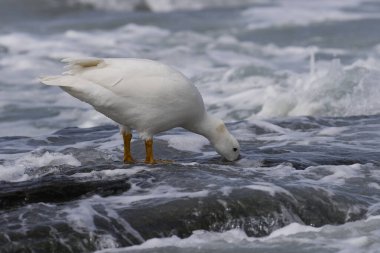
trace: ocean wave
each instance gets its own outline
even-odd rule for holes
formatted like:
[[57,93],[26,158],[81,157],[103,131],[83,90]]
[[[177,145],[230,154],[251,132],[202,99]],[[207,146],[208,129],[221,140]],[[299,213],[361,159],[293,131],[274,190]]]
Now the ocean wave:
[[[296,223],[292,223],[282,228],[277,230],[267,237],[261,238],[256,238],[248,237],[245,232],[239,229],[234,229],[220,233],[200,230],[194,231],[190,237],[182,239],[176,236],[164,238],[156,238],[148,240],[140,245],[136,246],[114,249],[107,249],[96,252],[98,253],[137,252],[145,252],[152,250],[166,252],[176,252],[180,251],[187,252],[234,252],[238,251],[243,252],[260,252],[277,251],[281,252],[285,248],[297,244],[298,252],[310,251],[311,248],[317,252],[328,252],[332,251],[347,252],[376,252],[380,245],[377,239],[379,232],[377,228],[380,224],[380,216],[373,216],[366,220],[349,223],[339,226],[326,226],[317,228]],[[342,241],[342,230],[347,231]]]
[[269,117],[278,116],[299,116],[304,115],[323,116],[337,116],[372,115],[380,113],[380,103],[377,98],[380,94],[378,87],[378,80],[380,76],[380,71],[372,67],[379,64],[377,61],[357,62],[348,66],[343,66],[339,60],[334,60],[329,63],[311,75],[305,74],[301,75],[295,74],[284,80],[284,83],[274,84],[263,89],[263,93],[262,109],[256,114],[259,116]]
[[78,4],[87,5],[97,9],[103,10],[120,11],[131,11],[140,10],[156,12],[167,12],[179,10],[198,10],[210,8],[220,8],[237,7],[250,5],[255,4],[271,3],[271,0],[240,0],[236,1],[220,0],[209,0],[207,1],[197,0],[132,0],[124,1],[126,0],[70,0],[70,4]]
[[[130,24],[119,28],[108,31],[68,31],[62,34],[41,38],[25,33],[15,33],[0,35],[0,45],[8,49],[8,56],[0,60],[2,67],[0,81],[11,85],[23,83],[30,89],[29,81],[44,73],[59,72],[58,59],[66,57],[101,54],[111,56],[138,56],[148,58],[156,58],[176,67],[192,79],[201,90],[206,104],[211,111],[226,119],[239,120],[257,116],[266,117],[312,115],[337,116],[371,115],[380,113],[378,82],[380,75],[379,68],[380,64],[377,58],[360,59],[346,66],[337,59],[329,61],[311,61],[309,69],[304,70],[283,68],[285,64],[290,65],[300,64],[309,65],[311,48],[293,47],[278,47],[271,45],[259,45],[249,42],[240,41],[233,37],[222,36],[217,38],[195,33],[173,32],[155,27]],[[318,53],[335,54],[335,51],[327,49],[315,49]],[[52,102],[49,97],[43,96],[40,101]],[[47,92],[45,88],[33,92]],[[160,47],[159,52],[149,49]],[[200,50],[205,50],[206,54],[199,54]],[[186,61],[183,60],[183,54],[187,54]],[[24,72],[22,76],[17,75],[20,71]],[[175,46],[181,42],[185,43],[180,46]],[[68,103],[66,98],[62,105]],[[177,41],[173,48],[173,40]],[[19,41],[29,41],[23,44]],[[52,59],[57,61],[53,64]]]
[[32,154],[28,154],[17,159],[13,161],[8,161],[2,165],[0,163],[0,181],[7,181],[16,182],[29,180],[33,178],[37,178],[57,170],[57,166],[64,165],[76,166],[80,166],[81,164],[78,160],[71,155],[67,154],[45,152],[40,155]]
[[[109,119],[93,110],[90,106],[74,99],[57,88],[38,86],[38,76],[57,74],[63,69],[60,60],[67,57],[130,57],[154,59],[170,65],[179,70],[191,79],[200,90],[209,111],[225,120],[230,121],[287,116],[337,116],[374,115],[380,113],[378,82],[380,75],[380,46],[376,44],[376,37],[369,38],[368,49],[355,48],[355,40],[341,47],[319,46],[309,45],[310,41],[294,45],[290,42],[282,46],[278,43],[262,44],[255,40],[255,36],[261,36],[250,29],[246,24],[261,24],[250,20],[253,11],[273,11],[272,16],[257,16],[258,19],[270,21],[269,26],[290,25],[286,17],[278,20],[272,17],[290,7],[284,6],[285,2],[242,10],[231,11],[231,16],[223,21],[211,19],[214,25],[210,28],[203,26],[203,19],[198,21],[181,12],[162,15],[150,14],[133,14],[143,16],[146,21],[133,23],[118,16],[113,24],[103,24],[95,29],[83,28],[83,18],[72,21],[75,25],[67,25],[67,17],[63,17],[58,23],[64,27],[41,34],[32,32],[15,30],[0,34],[0,81],[3,90],[0,94],[0,135],[37,135],[71,126],[89,127],[109,123]],[[366,14],[342,10],[343,6],[339,1],[332,1],[320,6],[332,12],[338,11],[349,18]],[[310,11],[307,4],[297,1],[294,6],[307,16]],[[183,14],[183,22],[192,26],[173,26],[173,18]],[[319,33],[325,39],[340,40],[342,35],[331,38],[330,29]],[[360,4],[360,0],[350,0],[349,6]],[[112,19],[115,14],[103,13],[107,19]],[[281,28],[273,28],[269,34],[276,34]],[[307,22],[316,20],[298,17],[298,19]],[[349,25],[344,23],[339,29],[348,29]],[[214,10],[220,16],[225,15],[224,11]],[[122,1],[127,5],[135,1]],[[280,31],[281,36],[289,30]],[[172,140],[172,146],[179,146]],[[235,29],[236,23],[242,27]],[[360,23],[363,27],[367,24]],[[159,21],[155,21],[159,15]]]
[[[5,120],[2,124],[8,126],[5,134],[22,134],[24,123],[29,125],[31,133],[43,133],[48,128],[55,130],[74,125],[84,127],[89,127],[110,122],[107,118],[96,112],[89,106],[68,96],[58,89],[48,89],[37,84],[37,77],[43,74],[60,73],[59,59],[67,57],[94,56],[98,55],[112,57],[124,56],[157,59],[175,67],[192,79],[201,91],[207,108],[210,112],[226,120],[240,120],[286,116],[347,116],[380,114],[380,107],[378,81],[380,77],[380,58],[375,54],[366,59],[359,59],[350,64],[341,62],[338,58],[330,60],[315,60],[314,54],[345,56],[349,52],[342,50],[302,47],[280,47],[272,45],[262,45],[240,40],[233,36],[213,36],[192,32],[175,32],[157,27],[129,24],[119,28],[105,31],[84,31],[70,30],[63,33],[40,37],[25,33],[11,33],[0,35],[0,46],[7,49],[6,57],[0,59],[0,80],[7,93],[0,94],[2,114]],[[32,114],[41,118],[39,122],[33,122]],[[303,64],[304,68],[292,68]],[[17,123],[10,119],[17,117]],[[53,117],[55,123],[49,123]]]
[[[380,113],[380,103],[377,98],[380,94],[377,81],[380,77],[379,60],[375,58],[369,58],[365,60],[358,60],[345,66],[338,58],[327,61],[315,61],[312,48],[280,48],[269,46],[260,46],[253,44],[241,43],[236,41],[232,43],[244,45],[247,51],[258,52],[256,56],[248,56],[242,52],[230,52],[228,56],[222,51],[211,49],[211,57],[219,62],[230,65],[224,73],[208,73],[214,76],[214,80],[208,77],[208,81],[200,80],[199,85],[204,91],[206,104],[213,112],[221,117],[233,120],[240,119],[250,119],[258,116],[264,118],[284,116],[340,116],[373,115]],[[277,64],[283,64],[287,62],[290,66],[295,62],[303,62],[309,67],[309,71],[301,70],[279,70]],[[259,54],[272,58],[272,62],[261,61]],[[308,58],[312,59],[309,63]]]
[[357,7],[364,1],[360,0],[352,0],[346,1],[332,0],[334,1],[325,0],[314,2],[298,0],[284,0],[280,1],[275,1],[275,4],[266,6],[262,8],[251,7],[242,12],[242,16],[246,19],[247,25],[249,29],[256,29],[274,26],[295,25],[307,25],[313,23],[328,21],[342,21],[356,19],[371,16],[369,13],[365,14],[357,12],[351,12],[345,11],[350,7]]

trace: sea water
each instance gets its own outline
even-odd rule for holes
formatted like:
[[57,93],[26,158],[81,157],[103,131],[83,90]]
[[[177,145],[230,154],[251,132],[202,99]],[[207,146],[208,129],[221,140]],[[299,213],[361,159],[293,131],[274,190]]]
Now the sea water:
[[[2,0],[0,4],[0,252],[312,252],[380,252],[380,31],[380,2],[365,0],[324,0],[320,1],[278,0],[203,1],[193,0],[64,0]],[[117,126],[90,106],[75,99],[56,87],[48,87],[38,83],[39,76],[58,74],[63,70],[62,57],[134,57],[158,60],[174,67],[191,79],[201,92],[208,111],[226,121],[227,126],[240,142],[242,151],[241,159],[231,163],[222,160],[205,138],[176,128],[155,137],[156,157],[173,160],[173,164],[149,166],[139,163],[132,165],[122,165],[122,142]],[[131,149],[136,159],[142,160],[145,154],[143,144],[135,132]]]

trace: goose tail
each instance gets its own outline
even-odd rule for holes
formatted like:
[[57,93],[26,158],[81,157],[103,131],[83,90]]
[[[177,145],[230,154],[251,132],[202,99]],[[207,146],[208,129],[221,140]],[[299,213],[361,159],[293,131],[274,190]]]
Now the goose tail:
[[77,77],[68,75],[59,75],[57,76],[43,76],[39,78],[39,81],[44,84],[47,85],[52,86],[71,87],[78,86],[78,81],[82,81]]

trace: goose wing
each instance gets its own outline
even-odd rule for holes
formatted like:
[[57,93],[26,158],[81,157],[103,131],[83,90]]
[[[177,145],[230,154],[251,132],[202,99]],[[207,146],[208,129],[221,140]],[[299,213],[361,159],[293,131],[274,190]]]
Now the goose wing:
[[184,77],[181,73],[161,63],[144,59],[126,58],[112,59],[86,58],[88,59],[64,59],[64,62],[69,64],[65,67],[69,70],[65,74],[76,76],[101,86],[111,91],[119,96],[128,97],[146,97],[144,98],[157,97],[168,98],[169,94],[181,95],[185,95],[189,93],[188,86],[188,79]]

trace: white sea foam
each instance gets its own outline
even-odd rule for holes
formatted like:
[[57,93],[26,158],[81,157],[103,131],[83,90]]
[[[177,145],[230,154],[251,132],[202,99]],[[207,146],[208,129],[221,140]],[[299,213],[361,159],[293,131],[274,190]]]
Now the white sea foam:
[[301,233],[314,232],[320,232],[321,230],[321,228],[317,228],[310,226],[303,225],[298,223],[292,223],[271,233],[268,237],[262,239],[264,240],[268,240],[280,237],[284,237]]
[[[41,155],[27,154],[13,161],[7,161],[2,165],[0,165],[0,180],[13,182],[18,181],[24,181],[35,177],[39,177],[56,170],[57,166],[64,165],[76,166],[80,166],[81,164],[74,156],[67,154],[45,152],[45,153]],[[46,172],[43,167],[49,167]]]
[[[359,178],[364,178],[366,173],[365,172],[366,165],[355,164],[351,165],[347,165],[327,166],[313,166],[305,169],[305,173],[311,173],[309,172],[315,173],[315,176],[319,178],[317,180],[321,183],[335,185],[341,185],[345,184],[348,179]],[[326,173],[322,173],[323,170]]]
[[206,1],[198,0],[127,0],[129,1],[121,0],[71,0],[71,4],[79,3],[92,6],[95,8],[103,10],[120,11],[131,11],[140,9],[149,10],[155,12],[168,12],[178,10],[200,10],[202,9],[220,7],[218,8],[234,7],[243,6],[255,3],[264,3],[271,2],[268,0],[241,0],[237,1],[219,0],[210,0]]
[[368,186],[375,189],[380,190],[380,185],[378,183],[372,182],[373,183],[369,183]]
[[[184,198],[198,198],[207,196],[210,191],[204,190],[193,192],[188,192],[183,189],[169,186],[170,185],[160,185],[156,187],[147,189],[132,184],[131,189],[123,194],[119,196],[101,197],[96,195],[90,198],[83,200],[77,202],[75,207],[72,207],[62,210],[62,212],[70,225],[75,231],[89,233],[94,240],[102,244],[103,248],[112,248],[117,246],[116,240],[111,236],[98,238],[94,236],[98,228],[95,224],[94,218],[99,216],[111,222],[111,218],[117,220],[118,224],[124,228],[124,230],[131,234],[141,242],[145,241],[141,236],[128,222],[125,218],[120,216],[115,210],[121,207],[124,208],[132,207],[137,204],[152,201],[156,202]],[[105,208],[104,212],[99,212],[96,207],[100,204]]]
[[[280,164],[274,167],[253,167],[250,164],[246,165],[243,162],[242,166],[249,166],[241,170],[240,174],[250,176],[255,173],[260,173],[265,178],[271,179],[275,178],[279,180],[287,181],[290,177],[295,185],[303,185],[316,190],[325,192],[328,195],[333,195],[334,193],[331,189],[335,187],[343,187],[347,188],[358,187],[356,182],[352,185],[351,182],[373,180],[377,180],[380,178],[378,174],[379,171],[375,165],[371,164],[336,165],[328,165],[310,166],[303,170],[297,170],[289,163]],[[273,183],[265,182],[253,182],[252,184],[246,185],[242,184],[238,187],[225,186],[219,190],[225,195],[229,195],[233,189],[247,188],[260,191],[266,192],[272,196],[279,194],[285,194],[293,198],[293,194],[283,187]],[[368,184],[368,188],[372,188],[375,191],[380,188],[379,183],[372,182]],[[288,186],[292,186],[292,182],[288,182]],[[353,212],[360,211],[359,209],[357,210],[352,210]]]
[[[288,72],[286,76],[278,79],[272,77],[250,74],[248,72],[263,68],[255,63],[255,59],[262,52],[275,58],[272,62],[288,62],[290,65],[295,62],[306,62],[311,49],[304,48],[296,52],[292,50],[287,51],[285,47],[277,51],[269,48],[261,47],[259,51],[256,44],[241,42],[231,40],[228,44],[240,45],[255,54],[250,63],[242,63],[230,62],[230,68],[221,79],[209,80],[199,85],[205,98],[206,105],[215,113],[224,118],[231,119],[246,119],[251,117],[296,116],[308,115],[345,116],[380,113],[380,102],[375,98],[379,96],[376,81],[380,73],[374,66],[378,66],[379,62],[374,59],[366,61],[359,60],[348,66],[343,66],[337,59],[330,62],[322,61],[312,62],[311,67],[313,71],[304,73]],[[216,41],[213,47],[219,47],[220,42]],[[214,73],[213,75],[220,75],[220,73]],[[226,60],[220,63],[226,64]],[[214,108],[216,103],[218,107]]]
[[95,179],[114,178],[120,176],[130,176],[131,188],[121,196],[112,196],[103,198],[96,195],[84,201],[86,201],[95,204],[100,202],[107,203],[107,206],[112,206],[116,207],[121,206],[126,207],[134,205],[142,202],[151,201],[169,200],[185,198],[200,198],[207,197],[210,192],[209,188],[196,191],[192,191],[184,188],[174,187],[167,184],[161,184],[147,188],[143,188],[136,184],[133,177],[140,173],[144,173],[144,171],[148,171],[158,173],[161,168],[150,168],[146,166],[136,166],[126,169],[118,169],[110,170],[94,171],[87,173],[77,173],[73,175],[73,177],[82,178],[97,178]]
[[[255,252],[268,252],[269,247],[273,251],[281,252],[286,248],[290,249],[296,245],[299,252],[327,252],[366,253],[368,252],[375,253],[380,245],[378,238],[379,234],[380,216],[373,216],[366,220],[349,223],[337,226],[333,226],[329,225],[319,228],[293,223],[275,231],[271,235],[261,238],[255,238],[249,237],[241,230],[235,229],[220,233],[203,231],[202,230],[194,231],[190,237],[181,239],[176,236],[165,238],[158,238],[150,239],[140,245],[116,249],[109,249],[98,251],[103,253],[110,252],[114,253],[119,252],[144,252],[147,250],[163,250],[167,252],[177,252],[182,249],[190,250],[196,248],[198,252],[206,252],[212,249],[220,249],[221,252],[233,252],[250,249]],[[343,235],[345,239],[341,240]]]
[[327,136],[335,136],[347,130],[349,128],[345,127],[329,127],[325,128],[321,130],[317,133],[318,135]]
[[[134,235],[138,239],[142,242],[144,241],[140,235],[122,218],[115,214],[115,211],[105,207],[107,215],[100,212],[93,206],[93,202],[89,201],[79,201],[75,207],[64,209],[61,211],[64,215],[69,226],[76,231],[80,233],[87,233],[98,249],[117,248],[119,245],[116,238],[109,234],[100,234],[96,233],[97,229],[94,219],[96,217],[101,217],[111,223],[111,218],[117,219],[120,226],[124,227],[126,231]],[[95,199],[100,197],[94,196]]]
[[224,195],[225,196],[226,196],[230,195],[234,188],[230,186],[224,186],[218,190]]
[[79,232],[88,231],[94,231],[96,230],[96,226],[94,222],[94,216],[98,215],[98,212],[92,207],[91,203],[90,203],[86,201],[82,201],[74,208],[72,208],[65,210],[62,211],[66,213],[66,218],[68,222],[69,225],[77,231]]
[[[125,206],[132,205],[139,202],[143,201],[160,200],[166,199],[170,200],[184,198],[196,198],[205,197],[209,194],[209,190],[191,191],[187,191],[184,189],[168,186],[170,185],[160,185],[156,187],[142,193],[136,193],[132,187],[132,190],[126,194],[121,196],[109,197],[107,201],[115,205],[121,205]],[[139,187],[137,191],[141,190]]]
[[[316,76],[304,76],[294,75],[285,81],[288,88],[284,89],[280,86],[272,85],[263,90],[264,94],[262,103],[262,109],[258,113],[259,116],[290,116],[313,115],[345,116],[367,114],[376,114],[380,112],[380,105],[374,98],[379,92],[376,88],[376,76],[380,75],[380,71],[363,73],[360,69],[355,69],[345,68],[336,60],[331,62],[327,69],[323,68],[316,72]],[[368,98],[372,103],[358,103],[354,101],[368,101]]]
[[254,190],[262,191],[267,192],[272,196],[275,196],[276,193],[283,193],[293,197],[293,196],[290,192],[279,186],[275,185],[271,183],[263,182],[256,182],[255,184],[244,186],[241,188],[246,188]]
[[210,142],[204,137],[199,135],[188,133],[189,134],[173,135],[163,135],[158,138],[161,139],[168,141],[169,146],[178,150],[194,152],[199,153],[201,153],[202,148]]
[[247,10],[243,11],[243,15],[249,22],[248,27],[251,29],[264,28],[272,26],[295,25],[305,25],[316,22],[329,21],[342,21],[346,20],[359,19],[364,17],[362,13],[348,12],[343,10],[345,8],[358,6],[363,1],[359,0],[340,1],[338,0],[329,1],[331,0],[324,0],[316,2],[297,0],[283,0],[276,3],[278,4],[271,5],[261,8],[254,7]]
[[284,128],[263,120],[257,119],[257,117],[251,117],[248,121],[250,124],[263,128],[272,132],[273,132],[285,135],[288,134],[292,134],[292,131],[289,129]]
[[97,171],[93,171],[85,173],[77,173],[73,175],[73,177],[84,178],[89,178],[87,177],[93,178],[97,178],[116,177],[122,175],[132,176],[133,175],[147,169],[147,167],[145,166],[134,166],[134,167],[126,169],[125,168],[121,169],[105,170]]
[[[126,56],[158,59],[175,67],[194,80],[203,95],[206,106],[210,112],[226,120],[254,119],[281,116],[319,115],[336,116],[367,115],[380,113],[380,105],[378,84],[380,63],[378,58],[359,59],[350,65],[343,65],[339,60],[311,62],[312,71],[303,71],[286,68],[290,66],[308,64],[311,52],[343,55],[347,53],[343,50],[326,48],[280,47],[272,45],[258,45],[254,43],[240,40],[232,35],[212,35],[190,31],[172,31],[152,26],[128,24],[117,28],[108,30],[86,31],[69,30],[60,34],[37,36],[32,34],[16,32],[0,35],[0,45],[8,49],[8,56],[0,59],[0,82],[4,83],[7,91],[0,94],[1,104],[0,110],[7,112],[10,105],[17,103],[21,110],[31,105],[58,111],[55,116],[44,118],[36,122],[21,118],[16,122],[1,122],[5,127],[0,127],[0,135],[9,135],[4,129],[11,129],[13,135],[32,135],[44,133],[49,129],[54,130],[69,126],[89,127],[111,122],[107,118],[93,110],[90,106],[75,99],[56,88],[47,88],[37,84],[37,76],[44,74],[56,74],[62,71],[58,61],[65,57],[95,56],[99,54],[114,57]],[[172,145],[181,148],[173,138]],[[206,52],[199,55],[199,50]]]

